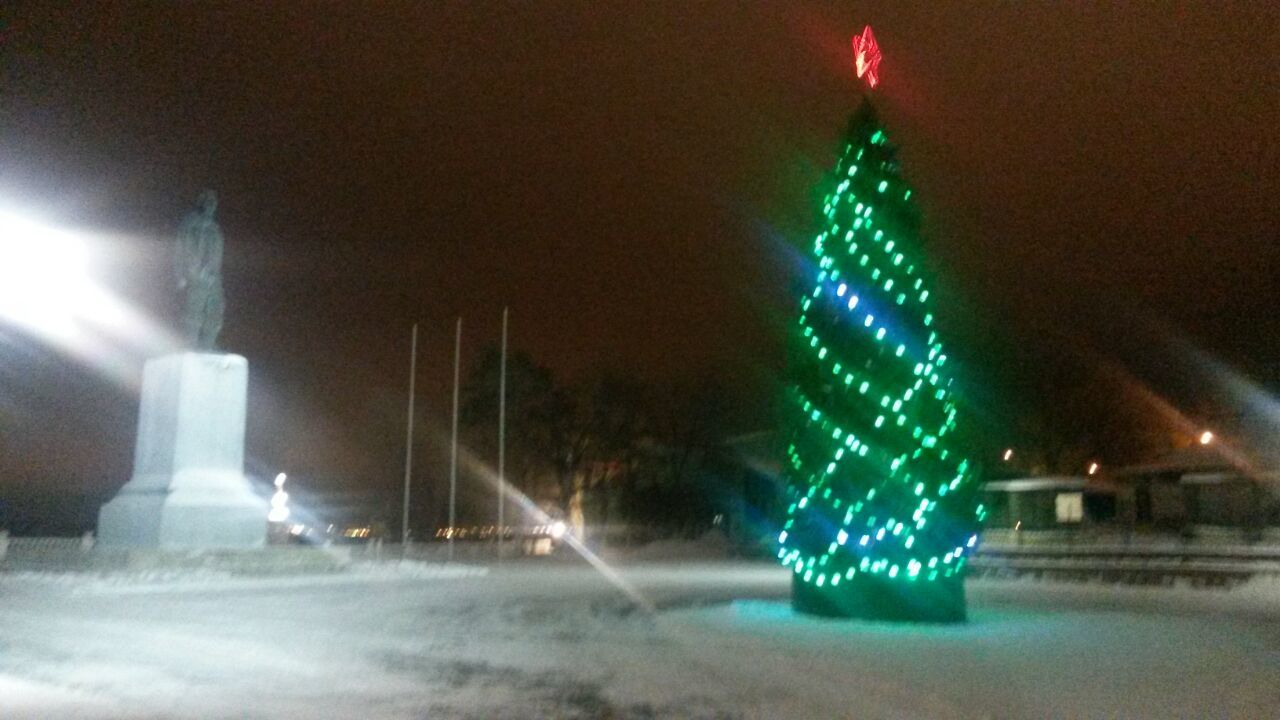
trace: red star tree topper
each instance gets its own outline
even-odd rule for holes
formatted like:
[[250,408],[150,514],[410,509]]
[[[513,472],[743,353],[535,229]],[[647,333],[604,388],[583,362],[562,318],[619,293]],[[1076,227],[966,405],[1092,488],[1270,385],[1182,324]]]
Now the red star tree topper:
[[852,42],[854,54],[854,59],[857,76],[864,79],[870,88],[875,88],[879,82],[879,67],[882,57],[871,28],[868,24],[860,35],[853,37]]

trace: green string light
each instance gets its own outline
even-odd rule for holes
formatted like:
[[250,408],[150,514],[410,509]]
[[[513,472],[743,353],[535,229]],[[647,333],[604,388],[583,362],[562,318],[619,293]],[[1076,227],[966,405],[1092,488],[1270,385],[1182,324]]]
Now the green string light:
[[985,510],[972,502],[972,468],[957,449],[949,447],[956,414],[948,390],[952,383],[942,346],[932,328],[931,295],[918,267],[920,242],[912,194],[897,170],[896,153],[867,103],[850,124],[845,152],[832,177],[837,179],[823,203],[824,231],[815,237],[813,256],[819,267],[812,290],[801,297],[789,408],[794,419],[784,467],[793,499],[779,537],[778,561],[793,570],[798,581],[832,592],[852,586],[860,572],[909,585],[956,577],[976,543],[976,528]]

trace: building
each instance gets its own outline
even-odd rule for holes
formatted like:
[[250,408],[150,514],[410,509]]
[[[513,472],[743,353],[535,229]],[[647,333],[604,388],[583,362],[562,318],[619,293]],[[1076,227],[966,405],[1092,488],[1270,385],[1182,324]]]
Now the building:
[[983,484],[980,493],[981,501],[987,508],[986,528],[1021,530],[1041,530],[1080,526],[1085,523],[1107,521],[1114,515],[1114,496],[1108,487],[1089,478],[1072,476],[1044,476],[990,481]]
[[1256,537],[1264,528],[1280,526],[1280,474],[1273,470],[1260,470],[1247,463],[1227,456],[1228,451],[1217,443],[1179,448],[1146,462],[1117,469],[1110,474],[1117,488],[1117,520],[1137,529],[1173,531],[1192,536],[1212,533],[1216,529],[1233,529],[1241,531],[1246,537]]

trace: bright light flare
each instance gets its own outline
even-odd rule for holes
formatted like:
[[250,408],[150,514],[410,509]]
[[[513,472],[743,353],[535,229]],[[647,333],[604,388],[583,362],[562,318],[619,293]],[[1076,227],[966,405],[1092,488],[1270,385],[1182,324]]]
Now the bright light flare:
[[558,540],[562,539],[565,535],[567,531],[567,525],[562,521],[557,521],[552,523],[549,529],[549,533],[553,539]]
[[40,334],[66,340],[75,335],[77,313],[86,307],[92,307],[94,286],[88,275],[88,254],[83,240],[75,235],[0,211],[0,318]]
[[1215,437],[1211,431],[1206,430],[1201,433],[1199,437],[1199,443],[1202,445],[1208,445],[1212,443]]
[[136,386],[138,359],[163,354],[180,346],[176,338],[122,301],[93,277],[94,236],[58,228],[0,208],[0,327],[9,326],[72,355],[125,386]]
[[290,515],[290,511],[287,506],[289,497],[288,493],[283,490],[283,486],[286,480],[286,474],[280,473],[276,478],[274,484],[277,489],[271,498],[270,502],[271,508],[268,514],[268,522],[281,523],[288,519]]
[[[571,533],[562,521],[553,520],[526,495],[514,486],[506,485],[507,497],[521,506],[527,515],[539,522],[550,525],[552,533],[556,524],[564,526],[565,530],[561,536],[564,541],[573,551],[577,553],[639,608],[648,613],[656,612],[656,606],[642,594],[616,570],[585,546],[581,540]],[[497,475],[470,452],[465,452],[462,458],[463,462],[479,471],[480,476],[496,489],[497,485]]]

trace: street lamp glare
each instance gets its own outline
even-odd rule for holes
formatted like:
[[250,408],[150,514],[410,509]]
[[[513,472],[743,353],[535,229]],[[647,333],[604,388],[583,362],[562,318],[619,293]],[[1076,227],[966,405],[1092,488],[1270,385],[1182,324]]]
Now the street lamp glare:
[[282,472],[277,475],[274,482],[276,491],[271,498],[270,502],[271,508],[268,515],[268,521],[274,523],[281,523],[288,519],[290,515],[290,511],[288,507],[288,493],[282,490],[287,478],[286,474]]
[[1199,438],[1199,443],[1202,445],[1208,445],[1212,443],[1215,437],[1211,431],[1206,430],[1202,432]]
[[88,278],[88,255],[84,242],[74,234],[46,226],[0,210],[0,319],[57,337],[65,337],[74,333],[77,314],[87,306],[92,286]]

